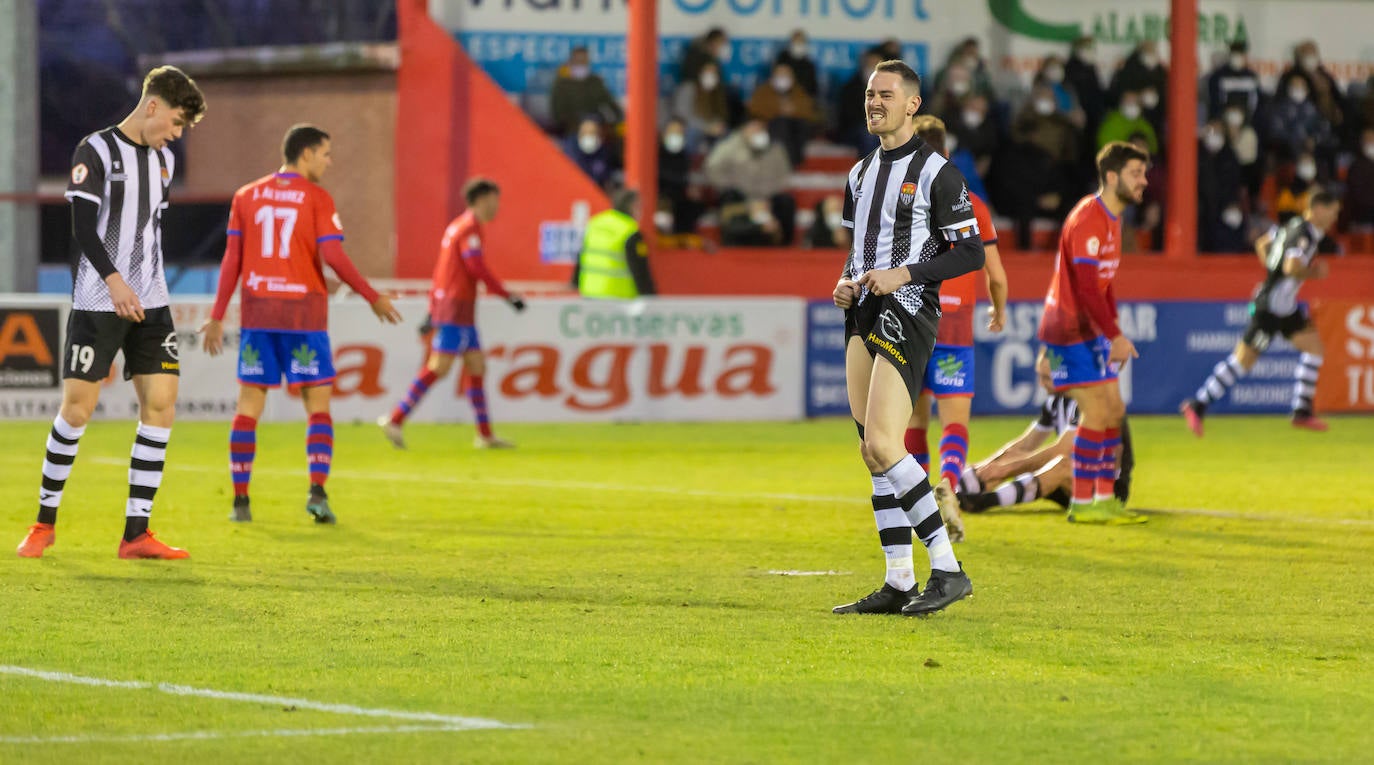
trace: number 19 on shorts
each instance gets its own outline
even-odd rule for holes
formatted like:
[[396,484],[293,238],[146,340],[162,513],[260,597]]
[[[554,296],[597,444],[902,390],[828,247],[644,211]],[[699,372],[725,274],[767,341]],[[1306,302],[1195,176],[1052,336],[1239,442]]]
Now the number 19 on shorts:
[[88,345],[78,345],[74,344],[71,346],[70,359],[70,371],[86,373],[90,371],[93,364],[95,351],[93,347]]

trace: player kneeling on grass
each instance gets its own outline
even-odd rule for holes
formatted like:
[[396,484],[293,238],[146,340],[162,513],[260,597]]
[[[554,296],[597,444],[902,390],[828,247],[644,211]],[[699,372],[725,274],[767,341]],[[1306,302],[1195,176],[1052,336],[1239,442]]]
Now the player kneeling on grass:
[[213,356],[223,351],[223,317],[242,273],[248,273],[241,290],[241,331],[238,362],[239,396],[229,440],[231,472],[235,495],[231,521],[251,522],[249,486],[256,447],[256,426],[265,404],[267,389],[279,385],[284,376],[291,389],[300,391],[309,420],[306,447],[310,484],[306,510],[317,523],[336,523],[324,488],[332,464],[333,432],[330,401],[335,373],[327,328],[328,296],[322,266],[326,264],[370,305],[379,320],[396,324],[401,318],[388,297],[377,293],[357,270],[342,248],[343,232],[331,195],[317,184],[332,163],[330,136],[315,126],[301,124],[288,129],[282,148],[284,164],[277,172],[240,188],[233,198],[216,300],[210,317],[201,328],[206,352]]

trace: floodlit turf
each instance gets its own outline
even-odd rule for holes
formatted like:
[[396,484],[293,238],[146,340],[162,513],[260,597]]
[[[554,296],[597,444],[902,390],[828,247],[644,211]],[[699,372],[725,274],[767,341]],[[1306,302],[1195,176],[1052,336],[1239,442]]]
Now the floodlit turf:
[[[394,452],[373,425],[339,425],[331,498],[340,525],[316,528],[305,512],[304,423],[261,428],[251,525],[230,525],[225,423],[177,425],[152,527],[194,557],[178,563],[116,560],[132,423],[95,424],[83,440],[53,546],[42,561],[0,557],[0,664],[88,677],[299,699],[304,705],[57,682],[0,671],[0,762],[592,762],[1358,762],[1374,751],[1374,418],[1333,418],[1329,434],[1294,431],[1282,418],[1214,418],[1199,442],[1177,417],[1134,419],[1139,457],[1132,507],[1158,510],[1142,528],[1073,527],[1048,506],[968,518],[969,541],[956,548],[974,582],[976,596],[931,619],[831,616],[829,608],[877,587],[883,570],[852,425],[842,420],[781,424],[502,427],[518,451],[473,452],[469,426],[410,426],[410,452]],[[46,423],[0,425],[0,541],[12,547],[32,520]],[[487,730],[414,730],[441,723],[318,709],[319,704],[492,720],[528,727]],[[1020,418],[975,421],[972,452],[977,458],[1024,427]],[[838,572],[823,576],[775,576],[773,570]]]

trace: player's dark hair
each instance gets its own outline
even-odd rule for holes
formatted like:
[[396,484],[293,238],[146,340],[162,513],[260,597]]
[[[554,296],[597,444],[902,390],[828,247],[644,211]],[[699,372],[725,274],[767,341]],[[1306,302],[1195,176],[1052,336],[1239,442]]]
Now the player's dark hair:
[[875,72],[888,72],[898,74],[901,78],[904,84],[909,86],[918,94],[920,93],[921,83],[920,75],[903,61],[895,59],[881,61],[875,68]]
[[175,66],[167,65],[152,69],[143,80],[142,97],[155,96],[161,99],[174,109],[182,109],[189,124],[193,125],[201,119],[206,111],[205,97],[192,78]]
[[946,152],[946,127],[944,121],[932,115],[919,115],[914,118],[913,125],[915,133],[919,138],[943,156]]
[[499,186],[492,180],[482,177],[474,177],[466,182],[463,188],[463,195],[466,202],[469,207],[473,205],[480,199],[488,194],[499,193]]
[[298,123],[287,130],[282,145],[282,154],[286,164],[292,164],[299,160],[305,150],[317,147],[330,138],[330,134],[315,126],[304,123]]
[[1121,141],[1113,141],[1106,144],[1097,154],[1096,163],[1100,182],[1105,184],[1107,173],[1114,172],[1119,175],[1125,166],[1132,160],[1139,160],[1148,164],[1150,154],[1129,143]]
[[1330,206],[1339,202],[1340,198],[1336,193],[1326,190],[1319,190],[1312,193],[1308,199],[1308,209],[1318,206]]

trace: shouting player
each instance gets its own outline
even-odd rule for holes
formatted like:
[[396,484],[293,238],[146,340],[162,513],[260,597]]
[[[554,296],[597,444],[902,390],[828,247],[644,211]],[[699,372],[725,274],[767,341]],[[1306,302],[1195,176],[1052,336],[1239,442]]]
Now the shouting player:
[[500,189],[492,180],[474,177],[464,186],[464,196],[469,208],[449,224],[443,236],[440,255],[435,269],[430,299],[430,316],[435,328],[430,353],[421,371],[412,383],[405,398],[397,404],[392,413],[377,418],[384,433],[396,448],[405,449],[402,427],[406,419],[435,382],[450,372],[456,356],[461,356],[464,372],[459,386],[466,392],[475,415],[477,434],[474,444],[476,448],[510,448],[515,445],[494,435],[489,420],[484,389],[485,358],[475,324],[477,282],[485,284],[489,292],[502,298],[517,311],[524,311],[525,304],[521,296],[508,290],[486,267],[483,256],[483,225],[492,221],[499,210]]
[[282,144],[283,165],[278,171],[238,189],[233,199],[216,300],[209,319],[202,326],[205,350],[214,357],[223,350],[223,316],[242,275],[241,330],[238,362],[239,396],[229,442],[234,499],[231,521],[251,522],[249,487],[256,448],[256,426],[265,404],[267,389],[278,386],[284,377],[291,390],[299,390],[309,420],[306,448],[310,483],[306,509],[317,523],[336,523],[324,488],[332,464],[333,430],[330,401],[335,373],[327,327],[328,297],[323,270],[325,264],[370,304],[375,315],[384,322],[396,323],[401,319],[388,297],[375,292],[344,252],[342,226],[331,195],[317,184],[332,163],[330,134],[312,125],[298,124],[288,130]]
[[1147,184],[1145,176],[1149,159],[1145,151],[1123,142],[1110,142],[1099,151],[1096,160],[1100,184],[1098,192],[1084,197],[1071,211],[1061,233],[1053,278],[1049,288],[1039,332],[1055,392],[1067,395],[1078,404],[1081,420],[1074,441],[1072,465],[1073,485],[1068,521],[1081,523],[1120,524],[1145,522],[1148,517],[1127,511],[1114,494],[1117,454],[1121,443],[1120,428],[1126,411],[1118,383],[1119,369],[1138,354],[1131,340],[1119,329],[1113,282],[1120,263],[1121,225],[1119,216],[1129,204],[1140,203]]
[[[940,458],[940,478],[934,482],[935,497],[952,542],[964,540],[965,530],[955,492],[966,462],[969,446],[968,425],[974,388],[974,321],[976,273],[969,273],[943,283],[940,288],[941,317],[934,351],[924,373],[923,390],[917,401],[905,435],[905,446],[928,474],[930,460],[926,431],[929,424],[932,396],[936,403],[942,430],[939,446]],[[988,329],[997,333],[1003,329],[1008,286],[997,245],[997,234],[986,203],[971,191],[969,197],[983,242],[985,261],[983,269],[991,302]],[[938,117],[918,115],[914,124],[916,135],[945,157],[945,125]]]
[[120,558],[176,559],[189,557],[185,551],[162,543],[147,529],[154,497],[161,483],[178,390],[179,354],[163,266],[161,219],[176,164],[168,145],[205,114],[205,98],[194,82],[177,67],[163,66],[148,72],[137,107],[118,124],[85,137],[75,150],[66,197],[71,202],[71,226],[77,248],[72,299],[62,370],[62,403],[47,440],[37,519],[19,546],[18,556],[37,558],[54,543],[56,516],[79,445],[117,351],[125,354],[124,378],[132,380],[139,404],[139,422],[131,455],[125,529],[117,551]]
[[1313,399],[1324,352],[1322,342],[1304,307],[1297,302],[1297,293],[1306,279],[1323,278],[1327,275],[1327,264],[1316,260],[1319,244],[1336,223],[1340,210],[1340,200],[1330,192],[1318,191],[1310,196],[1305,213],[1256,241],[1256,252],[1268,272],[1250,306],[1251,320],[1232,354],[1218,365],[1192,398],[1183,402],[1180,409],[1192,431],[1200,438],[1203,434],[1203,418],[1209,405],[1222,398],[1231,387],[1252,368],[1277,333],[1283,335],[1301,354],[1295,373],[1291,423],[1296,427],[1319,431],[1327,431],[1327,423],[1314,414]]

